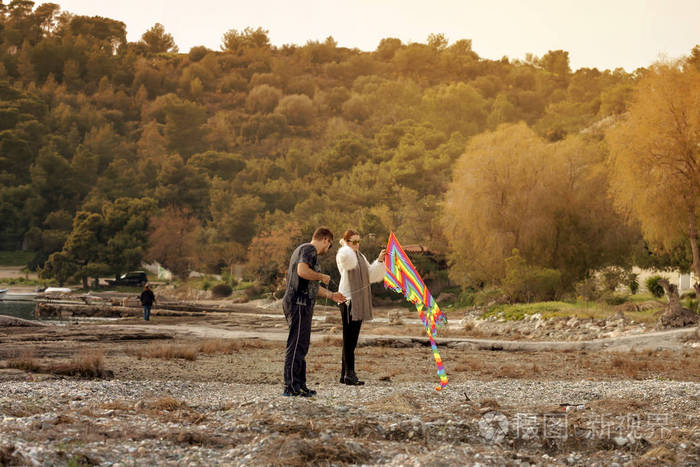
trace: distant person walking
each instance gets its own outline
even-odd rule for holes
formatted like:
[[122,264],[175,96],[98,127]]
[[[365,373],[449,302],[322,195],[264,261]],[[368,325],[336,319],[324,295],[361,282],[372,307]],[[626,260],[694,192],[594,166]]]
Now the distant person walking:
[[360,236],[357,231],[349,229],[344,234],[340,242],[341,246],[336,254],[336,262],[341,275],[339,290],[349,300],[339,304],[343,326],[343,339],[340,383],[350,385],[364,385],[363,381],[359,380],[355,372],[355,351],[359,337],[362,321],[372,320],[372,308],[371,283],[383,281],[385,269],[384,265],[385,249],[380,252],[377,258],[371,265],[359,250],[360,244]]
[[145,284],[142,292],[139,298],[143,307],[144,313],[144,320],[149,321],[150,317],[151,307],[156,302],[155,296],[148,284]]
[[284,396],[296,396],[311,397],[317,393],[306,386],[306,363],[305,358],[309,350],[312,316],[317,295],[322,297],[329,298],[338,303],[344,301],[345,297],[340,292],[333,292],[320,286],[320,282],[328,286],[330,280],[330,275],[322,274],[318,262],[318,255],[326,254],[333,244],[333,233],[325,227],[320,227],[314,232],[311,242],[299,245],[291,255],[287,277],[287,284],[283,301],[283,308],[289,327],[284,366]]

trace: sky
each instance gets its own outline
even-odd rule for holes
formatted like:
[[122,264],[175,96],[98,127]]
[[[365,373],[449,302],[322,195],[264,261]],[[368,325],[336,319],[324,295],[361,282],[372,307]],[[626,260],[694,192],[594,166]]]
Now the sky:
[[489,59],[524,59],[528,52],[540,57],[550,50],[568,50],[572,70],[584,67],[610,70],[621,67],[630,72],[664,58],[672,59],[687,55],[695,45],[700,44],[700,0],[358,0],[348,1],[320,0],[189,0],[50,0],[61,5],[62,11],[91,16],[97,15],[123,21],[127,27],[127,40],[136,42],[147,29],[160,22],[173,37],[181,52],[188,52],[192,46],[203,45],[213,50],[220,50],[223,34],[230,29],[242,30],[247,27],[266,29],[272,45],[296,44],[303,45],[310,40],[322,41],[331,35],[340,46],[369,51],[375,50],[381,39],[389,37],[399,38],[405,43],[418,42],[425,43],[430,33],[443,33],[450,43],[463,39],[472,39],[472,49],[480,56]]

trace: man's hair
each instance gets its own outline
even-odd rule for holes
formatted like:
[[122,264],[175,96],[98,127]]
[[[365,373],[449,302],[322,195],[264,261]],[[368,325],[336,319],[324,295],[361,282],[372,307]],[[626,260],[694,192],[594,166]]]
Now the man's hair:
[[327,239],[332,242],[334,238],[334,236],[331,230],[325,227],[319,227],[314,233],[312,237],[313,240],[322,240]]

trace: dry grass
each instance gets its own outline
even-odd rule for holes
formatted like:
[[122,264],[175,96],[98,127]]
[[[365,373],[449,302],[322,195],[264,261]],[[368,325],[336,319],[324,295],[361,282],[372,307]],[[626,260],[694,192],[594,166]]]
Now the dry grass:
[[56,418],[54,422],[55,425],[67,424],[67,425],[71,424],[75,424],[78,420],[76,418],[66,414],[59,414]]
[[104,356],[102,350],[90,351],[86,350],[75,356],[67,363],[61,364],[57,364],[51,367],[51,372],[55,374],[70,376],[93,377],[102,377],[106,376],[110,373],[104,369]]
[[664,362],[665,359],[663,354],[656,355],[652,352],[643,353],[631,352],[625,353],[614,353],[611,358],[610,365],[607,369],[608,374],[612,376],[618,376],[623,375],[629,378],[638,379],[659,373],[663,373],[669,369],[669,367],[674,365],[670,362]]
[[[282,466],[333,465],[364,464],[371,458],[366,448],[357,443],[349,443],[341,438],[336,438],[326,441],[305,438],[297,433],[289,436],[285,436],[272,439],[260,446],[260,454],[257,458],[261,465]],[[285,458],[279,457],[282,452]]]
[[508,378],[518,378],[523,376],[523,370],[514,365],[510,364],[506,364],[501,366],[498,372],[493,375],[497,377]]
[[277,344],[260,339],[240,339],[236,340],[226,339],[207,339],[200,344],[199,349],[201,353],[209,355],[220,354],[230,354],[242,351],[242,350],[271,348],[276,346]]
[[383,399],[368,404],[368,409],[381,412],[395,412],[409,414],[415,413],[423,407],[419,398],[407,393],[395,393]]
[[219,338],[203,340],[201,343],[183,344],[171,344],[155,343],[131,353],[139,358],[183,359],[195,362],[200,354],[208,355],[227,354],[232,354],[247,350],[258,349],[276,348],[280,345],[276,343],[255,338],[249,339],[224,339]]
[[589,403],[590,407],[598,412],[614,415],[622,414],[622,415],[645,409],[648,405],[648,403],[636,399],[616,398],[609,398],[605,399],[601,399],[593,401]]
[[130,405],[127,401],[123,400],[114,400],[100,405],[99,408],[107,410],[116,410],[127,411],[131,409]]
[[484,365],[482,361],[474,359],[463,361],[454,366],[454,371],[459,372],[475,372],[484,370]]
[[[27,417],[39,414],[45,413],[48,409],[32,401],[23,401],[14,401],[8,405],[0,405],[0,413],[7,416],[16,417]],[[0,467],[4,464],[0,463]]]
[[321,343],[322,345],[327,346],[342,347],[343,340],[342,337],[331,336],[327,335],[322,338]]
[[183,401],[181,401],[169,396],[165,396],[156,400],[149,404],[152,409],[164,411],[172,411],[180,409],[187,408],[187,404]]
[[665,446],[657,446],[650,449],[639,459],[633,462],[633,467],[641,467],[675,465],[677,462],[676,454]]
[[7,367],[12,368],[18,369],[29,372],[39,372],[43,369],[36,359],[33,352],[29,351],[21,353],[18,357],[8,360]]
[[138,358],[149,358],[174,359],[179,358],[191,361],[195,361],[197,359],[199,352],[199,346],[188,344],[152,344],[145,348],[137,351],[135,353]]
[[499,402],[495,399],[491,398],[487,398],[480,401],[479,402],[479,406],[482,408],[489,408],[496,409],[501,407]]

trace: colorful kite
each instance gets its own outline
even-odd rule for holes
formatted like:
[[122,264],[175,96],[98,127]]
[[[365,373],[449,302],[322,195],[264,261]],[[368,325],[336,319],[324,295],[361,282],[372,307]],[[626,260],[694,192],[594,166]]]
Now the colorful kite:
[[386,287],[397,292],[403,293],[407,300],[411,302],[416,306],[429,338],[433,354],[438,368],[437,373],[440,378],[440,386],[434,388],[438,391],[448,386],[448,381],[441,358],[438,352],[436,343],[434,339],[437,334],[437,327],[446,324],[447,320],[435,301],[407,255],[392,232],[390,236],[386,250],[385,271],[384,283]]

